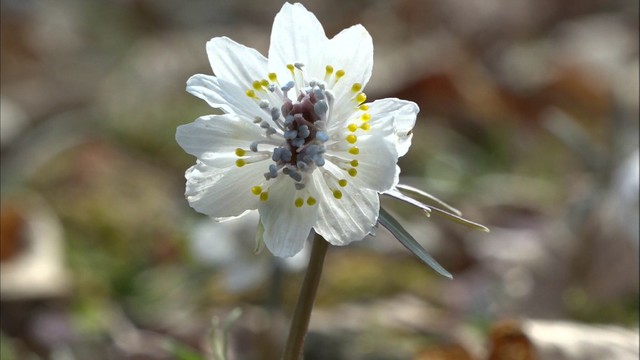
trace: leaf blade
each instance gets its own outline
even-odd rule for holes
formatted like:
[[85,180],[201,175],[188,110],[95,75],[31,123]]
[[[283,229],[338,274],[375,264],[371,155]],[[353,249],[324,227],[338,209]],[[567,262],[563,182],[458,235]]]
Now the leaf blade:
[[378,222],[384,227],[391,232],[398,241],[416,256],[424,263],[429,266],[435,271],[441,275],[451,279],[454,277],[434,259],[427,252],[402,226],[397,220],[381,207]]

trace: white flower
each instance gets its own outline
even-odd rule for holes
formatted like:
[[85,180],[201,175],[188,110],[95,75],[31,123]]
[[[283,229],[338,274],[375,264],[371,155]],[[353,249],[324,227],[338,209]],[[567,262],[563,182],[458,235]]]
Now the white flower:
[[176,138],[181,147],[199,160],[186,173],[186,197],[193,208],[218,220],[240,216],[248,210],[258,209],[264,230],[263,239],[270,251],[279,256],[288,257],[300,252],[312,228],[333,245],[344,245],[366,236],[376,224],[379,212],[379,194],[393,189],[398,181],[397,159],[408,151],[418,109],[414,103],[397,99],[384,99],[368,103],[363,90],[369,80],[373,63],[373,41],[363,25],[354,25],[328,40],[318,19],[300,4],[285,4],[274,20],[268,59],[256,51],[224,37],[213,38],[206,45],[208,57],[216,76],[197,74],[187,81],[187,91],[223,111],[223,115],[202,116],[192,123],[178,127]]

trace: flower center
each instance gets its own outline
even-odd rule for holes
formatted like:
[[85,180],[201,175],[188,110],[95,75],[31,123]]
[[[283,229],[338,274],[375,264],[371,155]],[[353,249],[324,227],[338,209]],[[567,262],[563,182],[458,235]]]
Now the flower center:
[[[286,65],[293,79],[282,86],[275,73],[268,74],[268,79],[257,80],[252,83],[252,87],[245,92],[247,96],[253,99],[269,116],[269,121],[257,116],[254,122],[265,129],[266,138],[252,143],[249,150],[237,149],[236,154],[239,158],[235,163],[239,167],[271,157],[272,161],[264,175],[265,181],[251,188],[251,192],[263,201],[268,199],[269,180],[277,178],[282,175],[294,179],[296,191],[308,192],[305,188],[309,176],[316,168],[324,166],[326,145],[330,138],[326,130],[328,120],[334,101],[334,95],[330,90],[345,74],[344,70],[333,71],[333,66],[327,66],[324,81],[313,80],[307,81],[304,76],[302,63]],[[353,100],[358,108],[366,99],[366,95],[359,90],[363,87],[359,84],[352,84]],[[358,155],[358,149],[354,145],[357,139],[352,128],[353,123],[347,128],[350,133],[345,140],[350,145],[349,154]],[[310,194],[306,194],[306,205],[312,206],[317,202]],[[346,179],[331,179],[339,187],[346,187]],[[295,203],[296,207],[302,207],[305,202],[301,197],[297,197]],[[334,197],[340,199],[342,195],[339,190],[333,189]],[[350,176],[355,176],[356,170],[352,167],[348,172]],[[258,149],[265,145],[269,145],[267,150]],[[323,176],[329,173],[324,169]],[[356,159],[349,164],[357,163]],[[292,90],[295,95],[290,97]]]

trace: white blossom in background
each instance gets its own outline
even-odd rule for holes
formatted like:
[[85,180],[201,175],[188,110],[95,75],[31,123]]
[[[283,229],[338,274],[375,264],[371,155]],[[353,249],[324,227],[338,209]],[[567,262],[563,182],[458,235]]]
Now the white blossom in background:
[[380,207],[378,194],[395,189],[400,171],[396,164],[399,157],[407,153],[411,140],[411,132],[419,109],[414,103],[397,99],[385,99],[369,102],[363,91],[370,77],[373,63],[373,46],[371,37],[362,25],[354,25],[328,40],[318,19],[300,4],[285,4],[274,20],[268,59],[256,51],[225,37],[212,38],[205,47],[215,76],[198,74],[187,80],[187,91],[223,111],[223,115],[202,116],[192,123],[178,127],[175,139],[185,151],[197,157],[196,164],[186,171],[186,197],[193,208],[219,221],[240,216],[249,210],[259,209],[265,244],[276,256],[288,257],[300,252],[312,228],[332,245],[345,245],[366,236],[377,223]]

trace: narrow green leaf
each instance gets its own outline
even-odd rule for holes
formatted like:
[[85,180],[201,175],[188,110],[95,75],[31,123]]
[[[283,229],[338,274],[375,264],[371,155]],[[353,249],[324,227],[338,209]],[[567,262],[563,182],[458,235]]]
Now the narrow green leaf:
[[227,316],[225,319],[223,329],[223,354],[227,355],[228,351],[229,335],[234,324],[239,319],[242,314],[242,310],[239,308],[234,308]]
[[444,208],[448,211],[458,216],[462,215],[461,211],[443,201],[436,197],[420,189],[407,185],[401,184],[397,184],[396,188],[403,190],[419,195],[428,200],[424,202],[428,205],[440,206]]
[[443,210],[431,206],[431,212],[435,214],[443,217],[447,219],[460,224],[486,232],[491,232],[488,228],[482,225],[468,220],[454,214],[449,213]]
[[420,244],[404,229],[400,223],[385,210],[381,206],[378,222],[384,227],[391,232],[393,236],[397,238],[403,246],[404,246],[423,262],[440,274],[452,280],[452,275],[439,264],[436,260],[432,258]]
[[171,353],[172,357],[178,360],[204,360],[204,355],[200,354],[194,350],[185,345],[180,343],[176,340],[170,340],[166,346],[168,351]]

